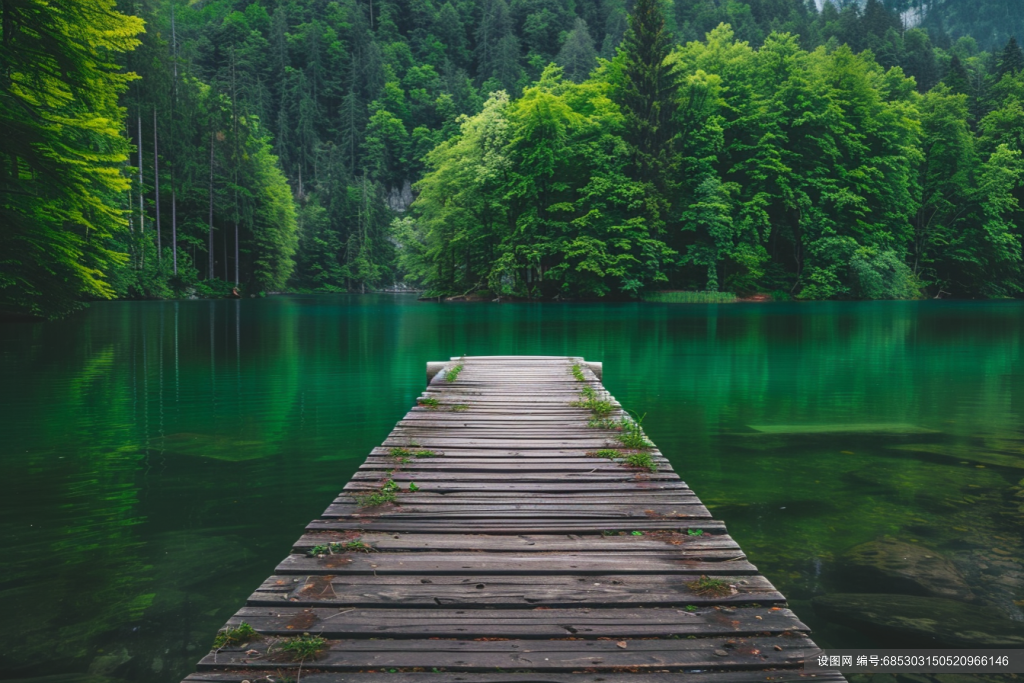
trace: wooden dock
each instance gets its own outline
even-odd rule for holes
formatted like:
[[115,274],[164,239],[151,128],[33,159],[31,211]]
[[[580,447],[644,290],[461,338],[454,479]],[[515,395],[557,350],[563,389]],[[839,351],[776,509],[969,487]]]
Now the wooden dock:
[[227,631],[248,623],[261,637],[242,636],[204,657],[187,682],[276,683],[464,682],[517,683],[667,683],[685,672],[691,682],[726,683],[796,680],[843,681],[839,674],[804,674],[801,663],[820,652],[778,591],[756,569],[653,445],[647,450],[657,468],[650,472],[595,453],[613,448],[626,455],[619,432],[606,422],[594,426],[594,412],[578,404],[588,396],[611,403],[607,420],[618,421],[626,414],[600,383],[600,366],[574,357],[471,357],[451,360],[430,381],[418,403],[372,453],[321,518],[312,521],[291,552],[223,628]]

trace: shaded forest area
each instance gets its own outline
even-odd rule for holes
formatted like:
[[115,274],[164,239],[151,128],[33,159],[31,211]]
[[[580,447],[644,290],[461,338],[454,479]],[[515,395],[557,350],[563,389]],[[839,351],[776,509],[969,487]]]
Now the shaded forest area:
[[1024,288],[1021,258],[1024,190],[1024,55],[1017,43],[1024,20],[1018,0],[825,2],[688,0],[180,0],[3,0],[0,158],[0,308],[49,316],[67,313],[83,299],[226,295],[235,285],[246,295],[278,290],[365,291],[402,282],[441,293],[549,298],[630,297],[658,288],[770,292],[781,298],[906,298],[924,295],[1017,296]]

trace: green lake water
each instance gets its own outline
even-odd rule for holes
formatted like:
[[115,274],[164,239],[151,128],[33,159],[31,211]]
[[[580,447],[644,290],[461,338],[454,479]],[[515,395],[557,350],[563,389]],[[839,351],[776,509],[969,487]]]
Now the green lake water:
[[[817,617],[810,600],[820,594],[872,590],[844,572],[843,552],[882,537],[935,550],[957,567],[976,598],[1020,622],[1024,615],[1014,601],[1024,599],[1024,515],[1018,482],[1024,475],[1024,369],[1021,358],[1024,306],[1016,302],[875,302],[693,306],[650,304],[435,304],[400,295],[338,296],[232,301],[103,303],[60,323],[0,325],[0,459],[5,485],[0,509],[0,679],[178,683],[207,649],[216,630],[273,570],[308,521],[321,513],[372,448],[380,443],[424,387],[425,362],[465,354],[579,355],[604,362],[604,384],[624,406],[643,415],[645,431],[807,623],[821,646],[874,645],[872,634]],[[878,434],[892,425],[911,425],[920,434]],[[807,433],[807,425],[828,425],[822,433]]]

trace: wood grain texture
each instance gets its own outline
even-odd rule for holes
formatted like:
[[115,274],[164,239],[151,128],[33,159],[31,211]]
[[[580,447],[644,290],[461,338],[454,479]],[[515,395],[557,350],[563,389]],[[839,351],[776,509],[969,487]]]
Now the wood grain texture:
[[[311,521],[285,558],[223,627],[252,626],[262,636],[250,642],[213,651],[202,659],[188,683],[237,683],[301,677],[305,683],[371,683],[386,672],[390,683],[669,683],[685,672],[690,683],[802,682],[801,663],[821,652],[808,637],[808,629],[786,606],[785,598],[756,568],[656,447],[649,450],[655,471],[627,467],[617,429],[590,427],[591,413],[573,404],[586,386],[611,403],[613,421],[625,414],[580,357],[456,357],[444,363],[446,370],[463,365],[454,383],[438,372],[410,411],[372,452],[319,519]],[[302,634],[325,639],[320,652],[299,662],[287,656],[283,645]],[[397,487],[392,500],[372,506],[370,498],[392,480]],[[819,683],[840,683],[840,674],[815,674]],[[595,457],[595,450],[617,450],[618,458]],[[571,367],[579,362],[585,381],[575,380]]]

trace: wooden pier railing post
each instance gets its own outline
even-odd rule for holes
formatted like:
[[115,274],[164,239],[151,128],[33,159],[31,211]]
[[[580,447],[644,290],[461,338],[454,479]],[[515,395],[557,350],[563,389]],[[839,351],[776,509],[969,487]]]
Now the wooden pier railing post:
[[[216,646],[186,681],[230,683],[300,680],[304,683],[474,683],[670,683],[686,672],[690,683],[745,683],[804,679],[803,663],[820,652],[781,595],[747,557],[601,383],[602,365],[573,356],[486,356],[427,363],[428,387],[379,448],[374,450],[320,519],[312,520],[289,554],[221,630]],[[840,674],[816,673],[814,681],[842,682]]]

